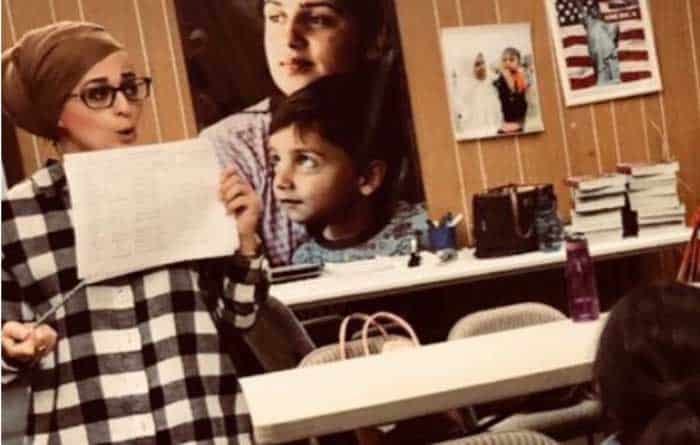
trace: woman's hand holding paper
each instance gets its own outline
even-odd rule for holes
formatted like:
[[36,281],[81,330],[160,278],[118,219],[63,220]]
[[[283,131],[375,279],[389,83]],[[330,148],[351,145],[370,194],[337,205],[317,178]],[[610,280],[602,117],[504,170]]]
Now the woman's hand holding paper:
[[260,197],[245,178],[239,174],[234,166],[228,166],[221,174],[219,197],[229,213],[235,215],[240,242],[239,251],[246,256],[253,256],[258,253],[261,242],[256,233],[262,213],[262,202]]

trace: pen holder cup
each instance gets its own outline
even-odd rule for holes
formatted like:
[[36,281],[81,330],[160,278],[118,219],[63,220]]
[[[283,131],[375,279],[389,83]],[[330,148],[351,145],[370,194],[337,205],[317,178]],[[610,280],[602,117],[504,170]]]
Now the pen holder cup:
[[454,226],[436,227],[429,228],[428,233],[430,248],[433,252],[446,249],[456,249],[456,231]]

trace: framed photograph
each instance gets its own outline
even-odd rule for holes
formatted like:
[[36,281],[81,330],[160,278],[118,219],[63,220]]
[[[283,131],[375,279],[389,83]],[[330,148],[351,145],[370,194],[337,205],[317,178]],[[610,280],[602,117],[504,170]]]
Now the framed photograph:
[[492,25],[443,28],[441,36],[443,61],[455,138],[461,140],[507,136],[543,131],[536,72],[531,39],[531,28],[529,23]]
[[662,87],[647,0],[545,0],[556,54],[558,68],[566,105],[571,106],[660,91]]

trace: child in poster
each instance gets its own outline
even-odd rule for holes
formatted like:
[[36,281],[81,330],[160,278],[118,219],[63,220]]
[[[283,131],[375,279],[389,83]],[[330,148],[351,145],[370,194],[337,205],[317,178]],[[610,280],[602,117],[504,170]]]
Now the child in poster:
[[372,258],[379,255],[402,255],[410,253],[417,231],[426,232],[427,216],[423,205],[395,201],[394,192],[398,183],[402,162],[406,155],[405,148],[396,143],[395,133],[397,124],[393,113],[381,104],[375,102],[376,78],[357,73],[325,77],[290,95],[273,113],[270,128],[271,161],[274,166],[274,192],[280,206],[291,220],[304,224],[311,238],[294,252],[292,263],[344,262]]
[[498,133],[513,133],[522,132],[528,105],[526,98],[527,89],[529,85],[521,63],[521,56],[520,51],[513,47],[509,47],[503,50],[502,57],[502,64],[499,75],[494,84],[497,90],[501,104],[503,119],[503,124]]

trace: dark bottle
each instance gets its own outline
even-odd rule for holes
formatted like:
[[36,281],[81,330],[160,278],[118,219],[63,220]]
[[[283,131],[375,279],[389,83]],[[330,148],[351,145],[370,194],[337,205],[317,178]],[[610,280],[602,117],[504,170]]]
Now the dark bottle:
[[563,231],[561,222],[557,214],[557,202],[551,186],[538,188],[537,193],[535,212],[535,227],[538,239],[539,250],[547,252],[558,251],[561,245]]
[[565,274],[570,316],[575,321],[596,320],[599,316],[600,309],[594,267],[588,249],[586,238],[580,232],[566,236],[566,259]]

